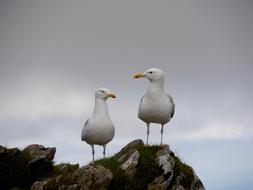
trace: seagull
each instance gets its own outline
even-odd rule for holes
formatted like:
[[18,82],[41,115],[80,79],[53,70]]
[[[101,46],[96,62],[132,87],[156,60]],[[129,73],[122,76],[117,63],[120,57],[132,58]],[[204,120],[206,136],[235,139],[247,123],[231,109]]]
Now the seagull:
[[164,75],[163,71],[157,68],[151,68],[142,73],[138,73],[133,77],[136,78],[145,78],[149,80],[149,85],[147,90],[145,94],[141,99],[139,106],[138,113],[138,117],[147,124],[147,134],[146,145],[148,145],[149,135],[150,131],[149,130],[150,123],[157,123],[161,124],[161,146],[163,143],[163,129],[165,124],[169,122],[174,115],[175,109],[175,105],[173,101],[172,97],[164,92]]
[[109,143],[113,138],[115,133],[115,129],[108,112],[108,109],[106,101],[109,97],[116,98],[115,94],[113,92],[106,88],[99,88],[95,93],[95,105],[94,110],[92,115],[85,123],[82,132],[81,136],[81,140],[84,141],[90,145],[91,145],[92,151],[92,159],[94,164],[94,156],[95,154],[94,145],[98,145],[103,146],[103,156],[105,160],[106,147],[107,143]]

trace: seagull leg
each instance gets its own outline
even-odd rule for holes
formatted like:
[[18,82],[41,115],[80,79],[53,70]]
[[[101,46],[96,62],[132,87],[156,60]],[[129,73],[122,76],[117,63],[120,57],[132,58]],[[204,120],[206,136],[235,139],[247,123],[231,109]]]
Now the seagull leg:
[[92,160],[94,164],[94,154],[95,156],[94,144],[91,144],[92,152]]
[[107,144],[103,145],[103,159],[105,160],[106,149],[106,145]]
[[163,130],[164,124],[162,124],[161,129],[161,144],[160,144],[162,147],[163,143]]
[[147,135],[146,142],[146,146],[148,146],[149,135],[150,131],[149,132],[150,123],[147,123]]

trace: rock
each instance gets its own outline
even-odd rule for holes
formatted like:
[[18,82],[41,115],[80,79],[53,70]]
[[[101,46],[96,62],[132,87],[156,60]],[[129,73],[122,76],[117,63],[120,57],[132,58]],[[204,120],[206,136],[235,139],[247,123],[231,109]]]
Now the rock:
[[157,177],[148,185],[148,189],[151,190],[166,190],[169,186],[172,180],[174,172],[173,170],[174,168],[175,162],[172,156],[170,155],[172,152],[169,147],[168,145],[163,145],[160,150],[157,151],[156,156],[156,162],[159,167],[163,170],[162,175]]
[[10,148],[12,149],[7,149],[6,152],[9,156],[14,157],[16,157],[20,152],[21,151],[17,148]]
[[79,188],[78,184],[75,184],[71,185],[61,185],[58,190],[79,190]]
[[5,153],[6,152],[6,148],[5,147],[0,145],[0,155]]
[[155,178],[153,182],[148,185],[148,190],[166,190],[169,185],[166,181],[163,176],[158,176],[160,177]]
[[[171,151],[169,145],[157,146],[144,146],[143,141],[138,139],[131,142],[118,153],[115,156],[120,164],[120,166],[125,172],[129,177],[134,177],[134,180],[138,182],[135,183],[145,183],[151,178],[145,176],[146,174],[149,176],[154,176],[153,180],[146,185],[138,186],[137,184],[134,188],[140,189],[146,188],[149,190],[164,190],[172,188],[176,190],[183,190],[187,189],[192,190],[203,190],[205,189],[203,185],[199,179],[195,174],[194,170],[189,166],[181,162],[179,158]],[[151,167],[154,173],[149,173],[149,171],[145,169],[147,173],[140,171],[140,168],[144,168],[142,167],[147,168]],[[155,159],[152,161],[152,156],[149,154],[155,154]],[[147,156],[146,158],[142,158],[142,162],[139,163],[139,161],[142,156]],[[152,162],[155,162],[157,166],[154,166]],[[144,181],[140,178],[145,178]],[[138,176],[135,176],[136,172]],[[141,165],[144,164],[144,166]]]
[[0,190],[6,190],[14,188],[24,189],[28,189],[33,183],[41,178],[45,175],[52,171],[53,166],[51,161],[53,160],[55,152],[55,148],[45,148],[40,145],[29,145],[26,149],[21,151],[17,148],[6,148],[0,145]]
[[75,171],[73,175],[73,180],[77,182],[79,184],[80,190],[105,190],[109,187],[110,183],[113,178],[113,175],[111,171],[100,165],[87,165],[89,166],[84,166]]
[[165,175],[169,173],[170,172],[173,176],[173,170],[175,163],[175,162],[172,156],[170,155],[171,151],[168,145],[166,145],[162,147],[161,150],[159,150],[156,154],[156,161],[159,166],[162,167],[163,171]]
[[17,148],[12,148],[8,149],[3,146],[0,145],[0,154],[1,156],[16,157],[20,152],[21,151]]
[[53,159],[55,155],[56,149],[55,147],[51,148],[45,148],[44,146],[36,144],[32,144],[25,148],[24,151],[30,154],[32,158],[31,159],[27,165],[32,164],[40,160],[43,160],[48,162],[53,160]]
[[191,190],[205,190],[205,188],[203,184],[202,183],[199,178],[193,170],[194,178],[194,179],[191,185]]
[[50,178],[43,181],[37,181],[31,186],[31,190],[47,190],[58,189],[59,185],[62,182],[60,181],[64,178],[62,176],[58,176],[56,177]]
[[17,187],[15,187],[10,190],[25,190],[25,189]]
[[49,182],[47,181],[39,181],[35,182],[31,187],[31,190],[45,190],[47,185],[48,185]]
[[173,190],[185,190],[185,188],[183,186],[179,185],[175,185],[170,189]]
[[54,165],[54,169],[57,173],[64,174],[64,175],[70,173],[72,173],[79,168],[79,164],[62,163],[61,163],[60,164]]
[[79,190],[79,186],[72,180],[72,176],[75,170],[76,171],[79,167],[79,165],[77,164],[73,165],[68,163],[63,163],[54,166],[54,170],[53,175],[51,174],[50,173],[48,177],[46,177],[46,180],[40,181],[35,182],[32,186],[33,190],[41,189],[46,190],[58,189],[65,190],[75,190],[75,189]]
[[135,175],[136,171],[136,167],[138,163],[138,158],[139,160],[140,155],[139,151],[136,149],[140,146],[143,146],[144,144],[142,140],[138,139],[133,141],[128,144],[123,148],[114,156],[118,161],[120,164],[120,168],[125,171],[126,175],[130,176],[128,177],[132,177]]
[[[41,145],[34,144],[27,147],[22,151],[15,148],[10,149],[0,146],[0,176],[4,176],[0,180],[0,190],[6,190],[14,188],[20,190],[20,188],[35,190],[100,190],[113,189],[133,189],[164,190],[168,189],[175,190],[205,190],[204,186],[192,168],[180,160],[171,150],[169,145],[157,146],[145,146],[142,140],[138,139],[129,143],[116,154],[109,158],[95,162],[95,164],[90,164],[79,168],[79,165],[74,165],[67,163],[58,164],[53,166],[52,161],[54,157],[56,148],[46,148]],[[41,179],[46,179],[43,181],[37,181]]]
[[68,164],[59,164],[58,166],[60,173],[64,174],[68,172],[69,170],[68,166],[66,165]]
[[161,148],[156,154],[156,162],[158,166],[162,168],[163,172],[162,175],[155,178],[153,182],[148,185],[148,190],[166,190],[169,186],[173,177],[173,173],[174,173],[173,169],[174,169],[175,162],[172,156],[170,155],[171,151],[168,145],[165,145],[161,147]]
[[185,175],[181,172],[180,173],[175,179],[175,184],[178,185],[182,184],[185,179],[186,179]]
[[168,179],[165,179],[166,176],[161,175],[161,176],[155,178],[153,182],[152,180],[152,182],[148,184],[148,190],[166,190],[169,186],[171,182],[172,178],[172,174]]
[[129,156],[129,157],[121,166],[122,170],[124,170],[127,175],[130,176],[134,176],[136,172],[136,167],[138,163],[138,160],[140,156],[140,153],[136,150],[137,151],[133,152],[133,154]]
[[132,154],[136,151],[138,146],[144,145],[143,141],[141,139],[137,139],[133,141],[128,144],[123,148],[116,154],[115,155],[114,157],[118,159],[118,161],[122,164],[127,161]]

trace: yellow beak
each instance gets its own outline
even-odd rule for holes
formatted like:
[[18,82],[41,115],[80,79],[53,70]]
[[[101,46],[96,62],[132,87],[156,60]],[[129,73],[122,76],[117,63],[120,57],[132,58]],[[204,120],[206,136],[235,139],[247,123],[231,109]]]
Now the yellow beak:
[[115,94],[111,92],[111,93],[106,94],[110,97],[115,98],[116,98],[116,95]]
[[146,76],[141,73],[138,73],[134,75],[134,78],[142,78]]

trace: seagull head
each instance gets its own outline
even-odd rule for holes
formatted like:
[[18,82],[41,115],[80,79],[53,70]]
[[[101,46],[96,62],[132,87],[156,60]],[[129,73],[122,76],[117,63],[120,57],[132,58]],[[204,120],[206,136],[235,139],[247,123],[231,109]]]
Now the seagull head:
[[110,90],[106,88],[100,88],[96,91],[95,96],[96,98],[103,99],[105,100],[110,97],[112,98],[116,98],[116,95]]
[[152,68],[150,69],[149,69],[145,71],[142,73],[138,73],[134,75],[134,78],[146,78],[150,81],[156,81],[160,80],[164,78],[164,74],[163,71],[157,68]]

